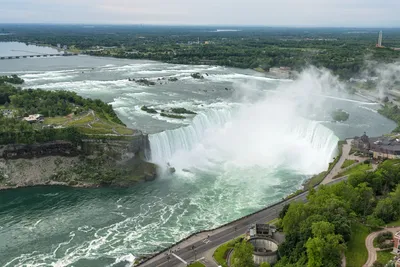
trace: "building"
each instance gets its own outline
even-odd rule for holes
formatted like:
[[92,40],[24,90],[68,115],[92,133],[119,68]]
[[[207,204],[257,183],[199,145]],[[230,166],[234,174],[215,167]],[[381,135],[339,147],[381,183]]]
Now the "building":
[[251,243],[254,247],[253,256],[253,260],[255,264],[259,265],[264,262],[267,262],[271,264],[275,264],[278,259],[278,241],[272,238],[276,232],[276,228],[272,225],[264,224],[255,224],[251,225],[246,235],[247,242]]
[[400,136],[390,137],[392,136],[385,136],[370,138],[365,133],[360,137],[354,137],[352,144],[353,149],[357,150],[365,154],[367,154],[375,159],[400,159]]
[[374,159],[400,159],[400,137],[381,137],[377,138],[371,138],[370,145],[370,150],[372,154]]
[[370,149],[370,142],[369,138],[366,134],[366,132],[364,132],[364,134],[360,137],[356,136],[355,138],[354,136],[353,142],[352,144],[354,148],[362,152],[364,152],[368,153]]
[[5,109],[3,110],[2,111],[2,115],[5,117],[10,118],[14,117],[14,112],[13,110]]
[[379,34],[378,41],[376,45],[377,48],[382,48],[385,46],[382,46],[382,39],[383,39],[382,35],[382,31],[380,31]]
[[25,117],[22,119],[30,123],[43,122],[44,118],[44,116],[40,114],[35,114],[34,115],[30,115],[27,117]]
[[397,255],[400,255],[400,231],[398,232],[397,233],[393,235],[393,239],[394,243],[393,253]]

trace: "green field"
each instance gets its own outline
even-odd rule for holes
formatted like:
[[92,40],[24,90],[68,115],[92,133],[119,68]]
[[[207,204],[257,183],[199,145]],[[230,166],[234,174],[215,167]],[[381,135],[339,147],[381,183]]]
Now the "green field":
[[345,254],[346,255],[347,267],[359,267],[364,265],[367,260],[368,256],[368,252],[365,245],[365,240],[370,232],[369,228],[359,223],[352,224],[352,236],[350,240],[347,245],[347,250]]
[[364,172],[372,169],[372,166],[370,164],[366,164],[362,163],[362,164],[357,165],[343,172],[342,172],[335,176],[335,178],[337,178],[345,176],[350,175],[357,172]]
[[47,117],[44,119],[44,123],[47,124],[63,124],[69,121],[70,120],[66,117],[59,116],[57,117]]
[[72,126],[83,125],[88,124],[88,123],[93,121],[95,119],[93,115],[91,114],[89,115],[87,115],[80,118],[76,120],[71,121],[66,124],[68,126]]
[[389,250],[387,251],[378,251],[377,254],[377,261],[383,264],[386,264],[395,257],[394,256],[391,252],[393,250]]
[[400,227],[400,220],[398,220],[387,224],[387,227]]
[[357,162],[354,160],[350,160],[346,159],[342,165],[341,168],[343,169],[348,167]]
[[205,265],[199,262],[194,262],[196,263],[193,263],[187,266],[190,267],[207,267]]

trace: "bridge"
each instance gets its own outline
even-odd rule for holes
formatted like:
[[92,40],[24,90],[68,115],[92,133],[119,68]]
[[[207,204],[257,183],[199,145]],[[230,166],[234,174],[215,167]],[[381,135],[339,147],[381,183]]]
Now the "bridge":
[[47,57],[64,56],[75,56],[80,55],[77,53],[59,53],[55,54],[43,54],[29,55],[11,56],[0,56],[0,60],[18,59],[25,58],[34,58]]

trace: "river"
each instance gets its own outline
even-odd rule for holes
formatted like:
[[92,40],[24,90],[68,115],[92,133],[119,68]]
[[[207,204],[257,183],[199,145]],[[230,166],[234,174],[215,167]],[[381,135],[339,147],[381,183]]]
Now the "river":
[[[24,87],[74,91],[83,96],[101,99],[112,104],[122,121],[130,127],[149,133],[153,161],[164,167],[169,163],[178,171],[172,175],[164,174],[156,181],[125,189],[104,188],[96,189],[81,189],[61,187],[37,187],[0,191],[0,266],[73,266],[78,267],[125,266],[141,255],[156,252],[198,230],[212,228],[250,213],[277,201],[299,188],[306,178],[325,170],[336,153],[336,145],[339,138],[359,136],[365,131],[369,136],[376,136],[393,130],[396,124],[376,113],[377,105],[347,94],[336,80],[328,74],[314,69],[307,70],[295,81],[272,79],[254,71],[212,66],[174,65],[156,62],[82,56],[70,57],[38,58],[0,61],[0,74],[18,73],[26,82]],[[183,107],[198,113],[182,120],[162,117],[158,114],[149,114],[139,109],[144,105],[160,110],[175,107]],[[340,107],[351,114],[349,120],[343,123],[331,122],[330,112]],[[142,86],[127,79],[146,78],[156,82],[155,86]],[[189,74],[200,72],[205,79],[193,79]],[[167,81],[172,77],[178,78],[177,82]]]

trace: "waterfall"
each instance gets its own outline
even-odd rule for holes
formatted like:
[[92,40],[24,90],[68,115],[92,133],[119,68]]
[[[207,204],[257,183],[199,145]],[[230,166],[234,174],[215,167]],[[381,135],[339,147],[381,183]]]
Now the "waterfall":
[[319,122],[310,120],[291,114],[284,114],[280,116],[278,112],[265,116],[251,116],[246,112],[234,112],[230,110],[212,110],[197,115],[189,126],[150,135],[151,160],[161,166],[166,166],[167,162],[172,162],[182,168],[196,165],[198,161],[208,158],[221,162],[230,162],[237,166],[248,167],[255,165],[267,167],[282,166],[293,169],[305,174],[311,174],[325,170],[332,159],[336,151],[338,139],[333,132]]
[[221,127],[231,119],[232,113],[231,109],[222,109],[218,110],[210,110],[206,112],[197,114],[190,125],[176,129],[168,130],[155,134],[149,135],[151,154],[151,159],[152,161],[161,165],[165,164],[177,151],[188,151],[192,149],[194,145],[200,142],[204,137],[206,131],[217,127]]

